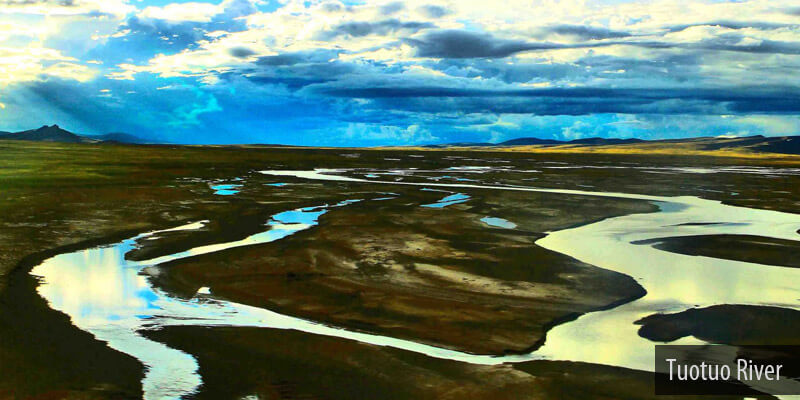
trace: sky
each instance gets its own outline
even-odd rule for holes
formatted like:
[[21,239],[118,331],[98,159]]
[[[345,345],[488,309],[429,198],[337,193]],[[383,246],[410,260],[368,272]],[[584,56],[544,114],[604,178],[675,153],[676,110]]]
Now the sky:
[[411,145],[459,142],[498,142],[522,136],[568,140],[593,137],[654,139],[705,136],[800,135],[800,3],[796,0],[670,1],[576,0],[404,0],[368,1],[224,0],[220,1],[124,0],[0,0],[0,131],[16,131],[54,124],[83,135],[123,132],[150,139],[180,143],[266,143],[331,146]]

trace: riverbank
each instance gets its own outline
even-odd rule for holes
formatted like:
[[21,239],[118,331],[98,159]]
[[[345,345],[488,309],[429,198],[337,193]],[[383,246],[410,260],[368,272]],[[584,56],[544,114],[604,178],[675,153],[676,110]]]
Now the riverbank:
[[[405,351],[291,331],[244,328],[171,327],[147,334],[150,338],[196,355],[200,365],[200,373],[207,383],[194,398],[201,399],[242,398],[249,395],[264,398],[316,398],[349,400],[354,398],[409,399],[532,399],[553,398],[569,400],[619,399],[664,400],[685,400],[690,397],[655,396],[652,375],[645,372],[599,365],[566,362],[534,361],[519,364],[491,366],[470,364],[436,359]],[[732,399],[736,397],[706,397],[710,400]]]

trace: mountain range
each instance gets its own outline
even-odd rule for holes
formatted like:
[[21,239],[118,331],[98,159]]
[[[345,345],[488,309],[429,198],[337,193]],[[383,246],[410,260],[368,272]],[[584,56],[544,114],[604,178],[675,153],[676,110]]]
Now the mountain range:
[[0,131],[0,139],[51,142],[78,143],[122,143],[135,144],[158,143],[125,133],[110,133],[102,135],[79,135],[68,131],[61,128],[57,125],[46,125],[37,129],[15,132],[6,132]]
[[[423,146],[430,148],[467,148],[482,149],[515,148],[538,148],[565,149],[587,148],[649,151],[654,150],[663,151],[665,147],[672,150],[745,152],[756,153],[800,154],[800,136],[767,137],[759,135],[741,137],[708,137],[656,140],[605,138],[585,138],[568,141],[530,137],[517,138],[498,143],[452,143]],[[150,144],[165,143],[146,139],[132,135],[118,132],[101,135],[79,135],[63,129],[56,125],[46,125],[37,129],[15,132],[0,132],[0,140],[17,140],[76,143],[107,143]]]
[[496,149],[500,148],[519,149],[538,149],[546,148],[554,150],[578,150],[587,148],[600,149],[634,150],[643,151],[664,152],[665,149],[695,151],[718,151],[760,153],[800,154],[800,136],[767,137],[759,135],[740,137],[707,137],[672,139],[656,140],[605,138],[585,138],[568,141],[530,137],[517,138],[498,143],[457,143],[426,146],[433,148],[451,148],[468,147],[474,149]]

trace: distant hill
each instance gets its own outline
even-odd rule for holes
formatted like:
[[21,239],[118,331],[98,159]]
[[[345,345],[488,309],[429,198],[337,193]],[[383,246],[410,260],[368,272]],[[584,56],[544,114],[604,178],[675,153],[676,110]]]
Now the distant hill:
[[433,147],[437,148],[450,147],[474,147],[497,146],[536,146],[573,145],[611,145],[633,143],[643,142],[643,139],[629,139],[601,138],[600,137],[579,139],[570,141],[565,141],[553,139],[544,139],[533,137],[524,137],[509,140],[498,143],[475,143],[471,142],[463,143],[452,143],[437,145],[429,145],[424,147]]
[[502,146],[508,146],[531,145],[548,145],[563,144],[567,142],[551,139],[543,139],[531,137],[526,137],[524,138],[519,138],[506,141],[496,144]]
[[56,125],[49,126],[45,125],[37,129],[15,132],[6,132],[0,131],[0,139],[11,140],[41,141],[46,142],[81,143],[123,143],[134,144],[157,143],[132,135],[124,133],[112,133],[101,135],[85,136],[76,134],[63,129]]
[[[736,155],[733,153],[767,153],[800,155],[800,136],[767,137],[759,135],[741,137],[703,137],[657,140],[605,138],[586,138],[567,141],[529,137],[517,138],[498,143],[482,143],[478,142],[441,144],[422,146],[430,149],[469,148],[478,150],[485,149],[506,149],[519,151],[615,152],[667,154],[691,152],[695,154],[712,152],[720,154]],[[18,140],[75,143],[114,143],[137,144],[161,144],[166,143],[146,139],[130,134],[117,132],[100,135],[79,135],[63,129],[56,125],[46,125],[37,129],[15,132],[0,131],[0,140]]]
[[571,151],[580,152],[587,151],[649,153],[701,152],[740,153],[771,153],[800,155],[800,136],[768,137],[760,135],[741,137],[703,137],[657,140],[602,138],[588,138],[566,141],[528,137],[514,139],[495,144],[479,143],[454,143],[442,145],[425,146],[436,148],[452,148],[467,147],[479,149],[492,149],[507,148],[520,151]]
[[491,146],[495,145],[493,143],[475,142],[458,142],[454,143],[440,144],[426,145],[422,147],[435,148],[459,147],[472,147]]
[[159,142],[152,141],[133,135],[125,133],[115,132],[101,135],[97,135],[87,136],[89,138],[105,142],[127,143],[132,144],[140,144],[157,143]]
[[704,143],[703,150],[727,150],[741,148],[747,148],[752,151],[757,152],[763,152],[787,154],[800,154],[800,136],[768,137],[758,135],[739,138],[718,139],[709,143]]
[[644,140],[632,138],[628,139],[604,138],[588,138],[584,139],[579,139],[570,141],[565,144],[574,144],[597,145],[610,145],[627,144],[644,142]]
[[11,133],[0,134],[0,139],[13,140],[23,140],[36,141],[55,142],[78,143],[88,143],[95,142],[95,140],[80,136],[60,128],[58,125],[49,126],[45,125],[37,129]]
[[540,145],[562,145],[571,144],[594,145],[610,145],[632,143],[642,142],[642,139],[627,139],[605,138],[598,138],[600,137],[579,139],[570,141],[564,141],[552,139],[543,139],[532,137],[526,137],[524,138],[519,138],[506,141],[496,144],[500,146]]

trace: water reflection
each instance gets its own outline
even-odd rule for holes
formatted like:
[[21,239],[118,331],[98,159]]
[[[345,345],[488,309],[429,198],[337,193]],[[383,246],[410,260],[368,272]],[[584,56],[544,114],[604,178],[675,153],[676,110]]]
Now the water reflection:
[[[448,195],[434,203],[421,205],[421,207],[432,208],[443,208],[448,206],[465,202],[469,200],[471,197],[463,193],[453,193],[455,194]],[[427,188],[423,188],[422,191],[432,191],[452,193],[446,191]]]
[[[143,235],[115,245],[59,255],[47,260],[35,268],[31,273],[43,278],[37,292],[49,302],[51,307],[69,315],[76,326],[93,334],[97,339],[107,342],[110,347],[131,355],[141,360],[149,370],[143,386],[146,397],[155,399],[166,398],[177,398],[194,390],[201,382],[196,373],[197,365],[193,358],[187,354],[147,339],[136,333],[140,329],[155,324],[157,319],[180,315],[200,317],[194,309],[194,302],[180,302],[165,297],[150,286],[146,277],[139,274],[141,265],[125,260],[124,254],[134,248],[135,240]],[[168,379],[173,379],[170,385],[161,384]]]
[[480,221],[490,226],[503,228],[508,229],[513,229],[517,227],[516,224],[505,219],[496,217],[483,217]]
[[214,195],[220,195],[227,196],[236,194],[240,192],[239,188],[243,186],[239,184],[217,184],[215,185],[210,185],[211,189],[214,190]]
[[[186,251],[140,262],[128,260],[124,257],[141,240],[156,240],[163,232],[200,229],[206,221],[166,230],[143,234],[113,245],[62,254],[46,260],[32,270],[31,274],[41,278],[37,291],[53,308],[69,315],[74,325],[93,334],[97,339],[107,342],[110,347],[133,356],[143,362],[148,371],[142,384],[146,399],[178,398],[193,393],[202,381],[197,374],[197,364],[192,356],[145,338],[138,333],[142,330],[158,328],[169,325],[228,325],[269,326],[264,318],[266,311],[259,313],[248,307],[201,297],[189,300],[172,297],[151,286],[147,277],[141,273],[145,270],[158,271],[148,267],[161,263],[241,246],[271,242],[316,225],[319,217],[333,207],[344,206],[360,200],[348,200],[337,204],[291,210],[276,214],[266,224],[267,230],[237,241],[197,247]],[[201,288],[197,294],[210,295],[210,288]]]
[[[507,362],[538,358],[579,361],[646,370],[653,370],[653,342],[639,336],[634,321],[655,313],[684,311],[689,308],[723,304],[765,305],[800,309],[800,289],[793,283],[800,281],[800,269],[769,266],[754,263],[677,254],[631,243],[649,239],[706,234],[754,235],[787,240],[799,240],[797,232],[800,227],[800,215],[726,205],[719,202],[690,196],[666,197],[622,193],[491,185],[370,181],[392,185],[405,185],[443,188],[467,188],[593,196],[651,201],[659,207],[659,212],[627,215],[550,233],[535,244],[596,266],[622,273],[635,278],[648,292],[643,298],[613,309],[585,314],[574,321],[559,325],[548,332],[545,345],[534,353],[521,357],[502,357]],[[330,170],[309,171],[261,171],[269,175],[292,176],[321,180],[337,180]],[[697,344],[703,342],[693,338],[684,338],[672,344]],[[348,177],[340,177],[342,181],[358,181]],[[479,357],[472,362],[483,362]]]
[[[536,242],[543,247],[560,252],[587,263],[620,272],[633,277],[648,291],[645,297],[609,311],[586,314],[573,322],[556,327],[548,333],[547,343],[537,353],[555,358],[616,365],[645,370],[653,370],[653,343],[637,335],[638,327],[632,322],[657,312],[678,312],[694,307],[704,307],[717,304],[745,304],[800,308],[800,288],[789,283],[800,281],[800,269],[765,266],[760,264],[672,253],[647,246],[631,244],[637,240],[704,234],[749,234],[780,239],[797,240],[795,232],[800,225],[800,215],[723,205],[718,202],[682,196],[670,202],[659,202],[660,213],[637,214],[607,219],[596,223],[552,233]],[[672,344],[703,344],[699,339],[684,338]],[[708,221],[717,222],[712,224],[696,224]]]

